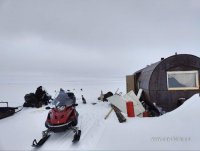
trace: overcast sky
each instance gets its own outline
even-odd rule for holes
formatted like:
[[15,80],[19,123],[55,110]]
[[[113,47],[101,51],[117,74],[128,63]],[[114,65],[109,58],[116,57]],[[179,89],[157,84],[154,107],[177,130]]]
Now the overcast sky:
[[50,75],[58,74],[66,76],[110,76],[123,76],[133,73],[149,64],[156,62],[162,57],[168,57],[172,55],[176,52],[193,54],[200,57],[200,0],[0,0],[0,75],[12,75],[28,74],[35,75],[39,74],[44,75]]

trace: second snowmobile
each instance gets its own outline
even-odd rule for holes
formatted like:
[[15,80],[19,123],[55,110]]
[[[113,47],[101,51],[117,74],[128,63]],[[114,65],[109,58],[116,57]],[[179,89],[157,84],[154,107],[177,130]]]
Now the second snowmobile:
[[72,142],[75,143],[79,141],[81,134],[81,129],[80,131],[78,127],[75,126],[78,124],[78,113],[76,110],[76,106],[79,104],[76,104],[76,98],[73,92],[65,92],[65,91],[61,89],[58,95],[52,102],[52,103],[55,107],[52,108],[48,107],[45,109],[51,109],[48,114],[45,124],[46,130],[42,132],[42,137],[37,143],[36,139],[33,141],[32,146],[35,147],[39,147],[45,143],[52,133],[56,133],[65,131],[72,130],[75,134]]

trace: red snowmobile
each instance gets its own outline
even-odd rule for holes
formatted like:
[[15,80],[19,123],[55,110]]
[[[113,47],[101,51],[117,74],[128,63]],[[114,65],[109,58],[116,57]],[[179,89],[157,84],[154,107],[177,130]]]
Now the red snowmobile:
[[34,147],[39,147],[45,143],[52,133],[62,132],[67,130],[71,130],[75,133],[74,138],[72,142],[75,143],[79,141],[81,133],[81,129],[80,131],[76,126],[78,123],[78,113],[75,107],[79,104],[76,104],[76,99],[74,95],[74,93],[70,92],[65,93],[65,91],[61,89],[57,98],[52,101],[52,104],[56,107],[50,108],[51,107],[46,107],[46,109],[51,109],[48,114],[45,124],[47,130],[43,131],[42,133],[42,137],[38,143],[35,138],[32,145]]

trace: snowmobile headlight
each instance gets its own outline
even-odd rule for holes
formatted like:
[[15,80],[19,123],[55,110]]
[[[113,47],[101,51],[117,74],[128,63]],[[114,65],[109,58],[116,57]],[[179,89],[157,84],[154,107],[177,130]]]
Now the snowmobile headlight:
[[57,108],[59,111],[63,111],[65,108],[65,106],[57,106]]

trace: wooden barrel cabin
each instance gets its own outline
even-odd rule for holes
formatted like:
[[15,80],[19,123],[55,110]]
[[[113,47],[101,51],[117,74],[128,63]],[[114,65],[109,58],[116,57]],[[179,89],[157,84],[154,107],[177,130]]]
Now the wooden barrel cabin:
[[164,110],[168,112],[173,110],[182,104],[186,100],[195,94],[200,92],[200,85],[199,81],[200,73],[200,58],[196,56],[188,54],[176,54],[165,59],[162,57],[160,61],[153,64],[149,65],[143,69],[140,70],[131,75],[126,76],[127,86],[127,92],[133,90],[137,94],[140,88],[143,90],[142,97],[143,100],[151,104],[155,102],[159,106]]

